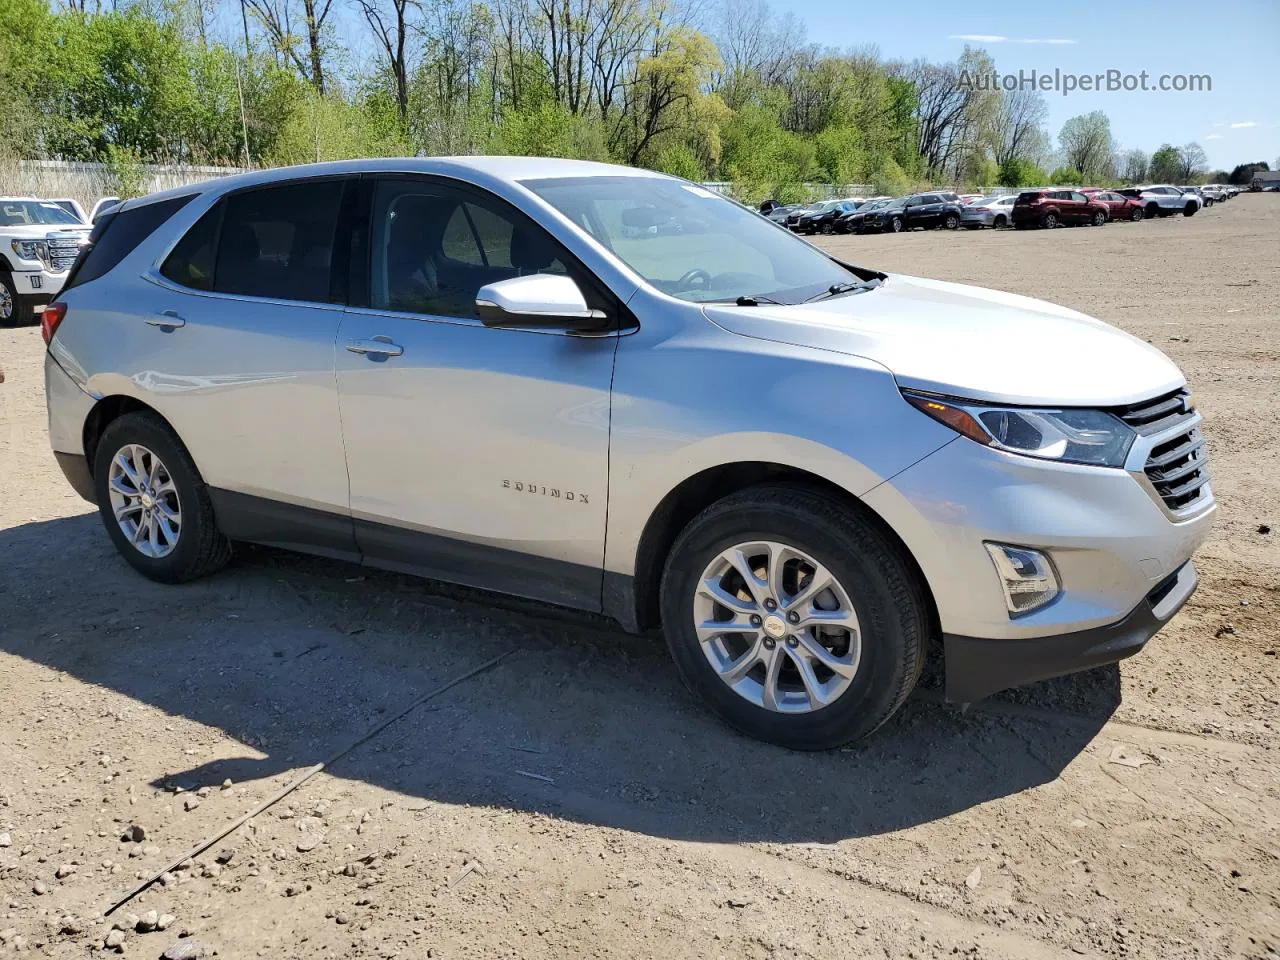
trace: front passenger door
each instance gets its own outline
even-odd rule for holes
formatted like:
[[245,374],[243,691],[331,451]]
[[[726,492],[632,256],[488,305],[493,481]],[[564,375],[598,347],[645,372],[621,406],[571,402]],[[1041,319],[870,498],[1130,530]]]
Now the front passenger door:
[[617,335],[577,336],[561,329],[486,328],[476,316],[475,295],[487,283],[531,273],[568,273],[583,289],[590,306],[617,318],[621,309],[544,229],[493,195],[439,178],[389,177],[367,180],[368,228],[367,290],[356,290],[338,332],[337,379],[357,542],[368,563],[584,609],[600,610],[608,471],[610,393]]

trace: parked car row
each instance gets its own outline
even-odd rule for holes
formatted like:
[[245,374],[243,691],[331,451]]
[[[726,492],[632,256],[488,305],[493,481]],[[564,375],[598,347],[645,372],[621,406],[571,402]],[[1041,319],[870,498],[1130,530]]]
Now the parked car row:
[[1158,216],[1193,215],[1203,208],[1237,195],[1240,189],[1223,185],[1208,185],[1197,187],[1156,184],[1125,188],[1041,187],[1003,196],[961,195],[948,191],[923,192],[902,197],[847,198],[828,200],[812,205],[783,205],[769,199],[762,204],[759,211],[772,221],[801,234],[900,232],[917,228],[928,229],[1053,227],[1080,225],[1101,225],[1112,220],[1138,221]]

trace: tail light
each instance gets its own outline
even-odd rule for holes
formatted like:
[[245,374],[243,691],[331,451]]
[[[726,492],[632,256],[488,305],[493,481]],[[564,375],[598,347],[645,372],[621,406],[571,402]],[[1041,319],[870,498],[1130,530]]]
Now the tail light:
[[55,302],[46,306],[41,316],[41,331],[44,342],[48,345],[51,341],[58,327],[66,315],[67,305],[61,302]]

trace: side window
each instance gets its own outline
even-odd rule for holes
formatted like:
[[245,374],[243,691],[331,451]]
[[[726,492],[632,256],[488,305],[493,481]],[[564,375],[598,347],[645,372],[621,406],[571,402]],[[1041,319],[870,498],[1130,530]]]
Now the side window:
[[1086,202],[1087,198],[1082,194],[1077,192],[1073,192],[1069,195],[1071,200],[1078,202]]
[[372,205],[370,308],[461,318],[475,318],[475,294],[486,284],[521,275],[568,272],[559,256],[560,248],[547,233],[523,217],[472,199],[458,190],[427,182],[388,180],[378,182]]
[[160,271],[162,275],[177,284],[197,290],[209,291],[213,289],[214,266],[219,228],[226,203],[219,202],[199,219],[188,231],[173,249],[162,265]]
[[341,179],[291,183],[233,194],[226,199],[215,260],[212,289],[217,292],[277,299],[323,302],[329,301],[333,247],[340,204],[345,182]]

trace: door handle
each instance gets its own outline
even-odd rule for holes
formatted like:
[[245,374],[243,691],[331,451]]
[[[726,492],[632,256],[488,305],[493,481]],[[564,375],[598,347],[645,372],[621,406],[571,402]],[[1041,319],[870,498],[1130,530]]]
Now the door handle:
[[157,315],[146,318],[146,323],[153,326],[162,328],[173,329],[184,327],[186,322],[175,310],[166,310]]
[[387,336],[377,336],[367,340],[351,340],[345,345],[348,352],[376,357],[397,357],[403,354],[403,347],[391,341]]

